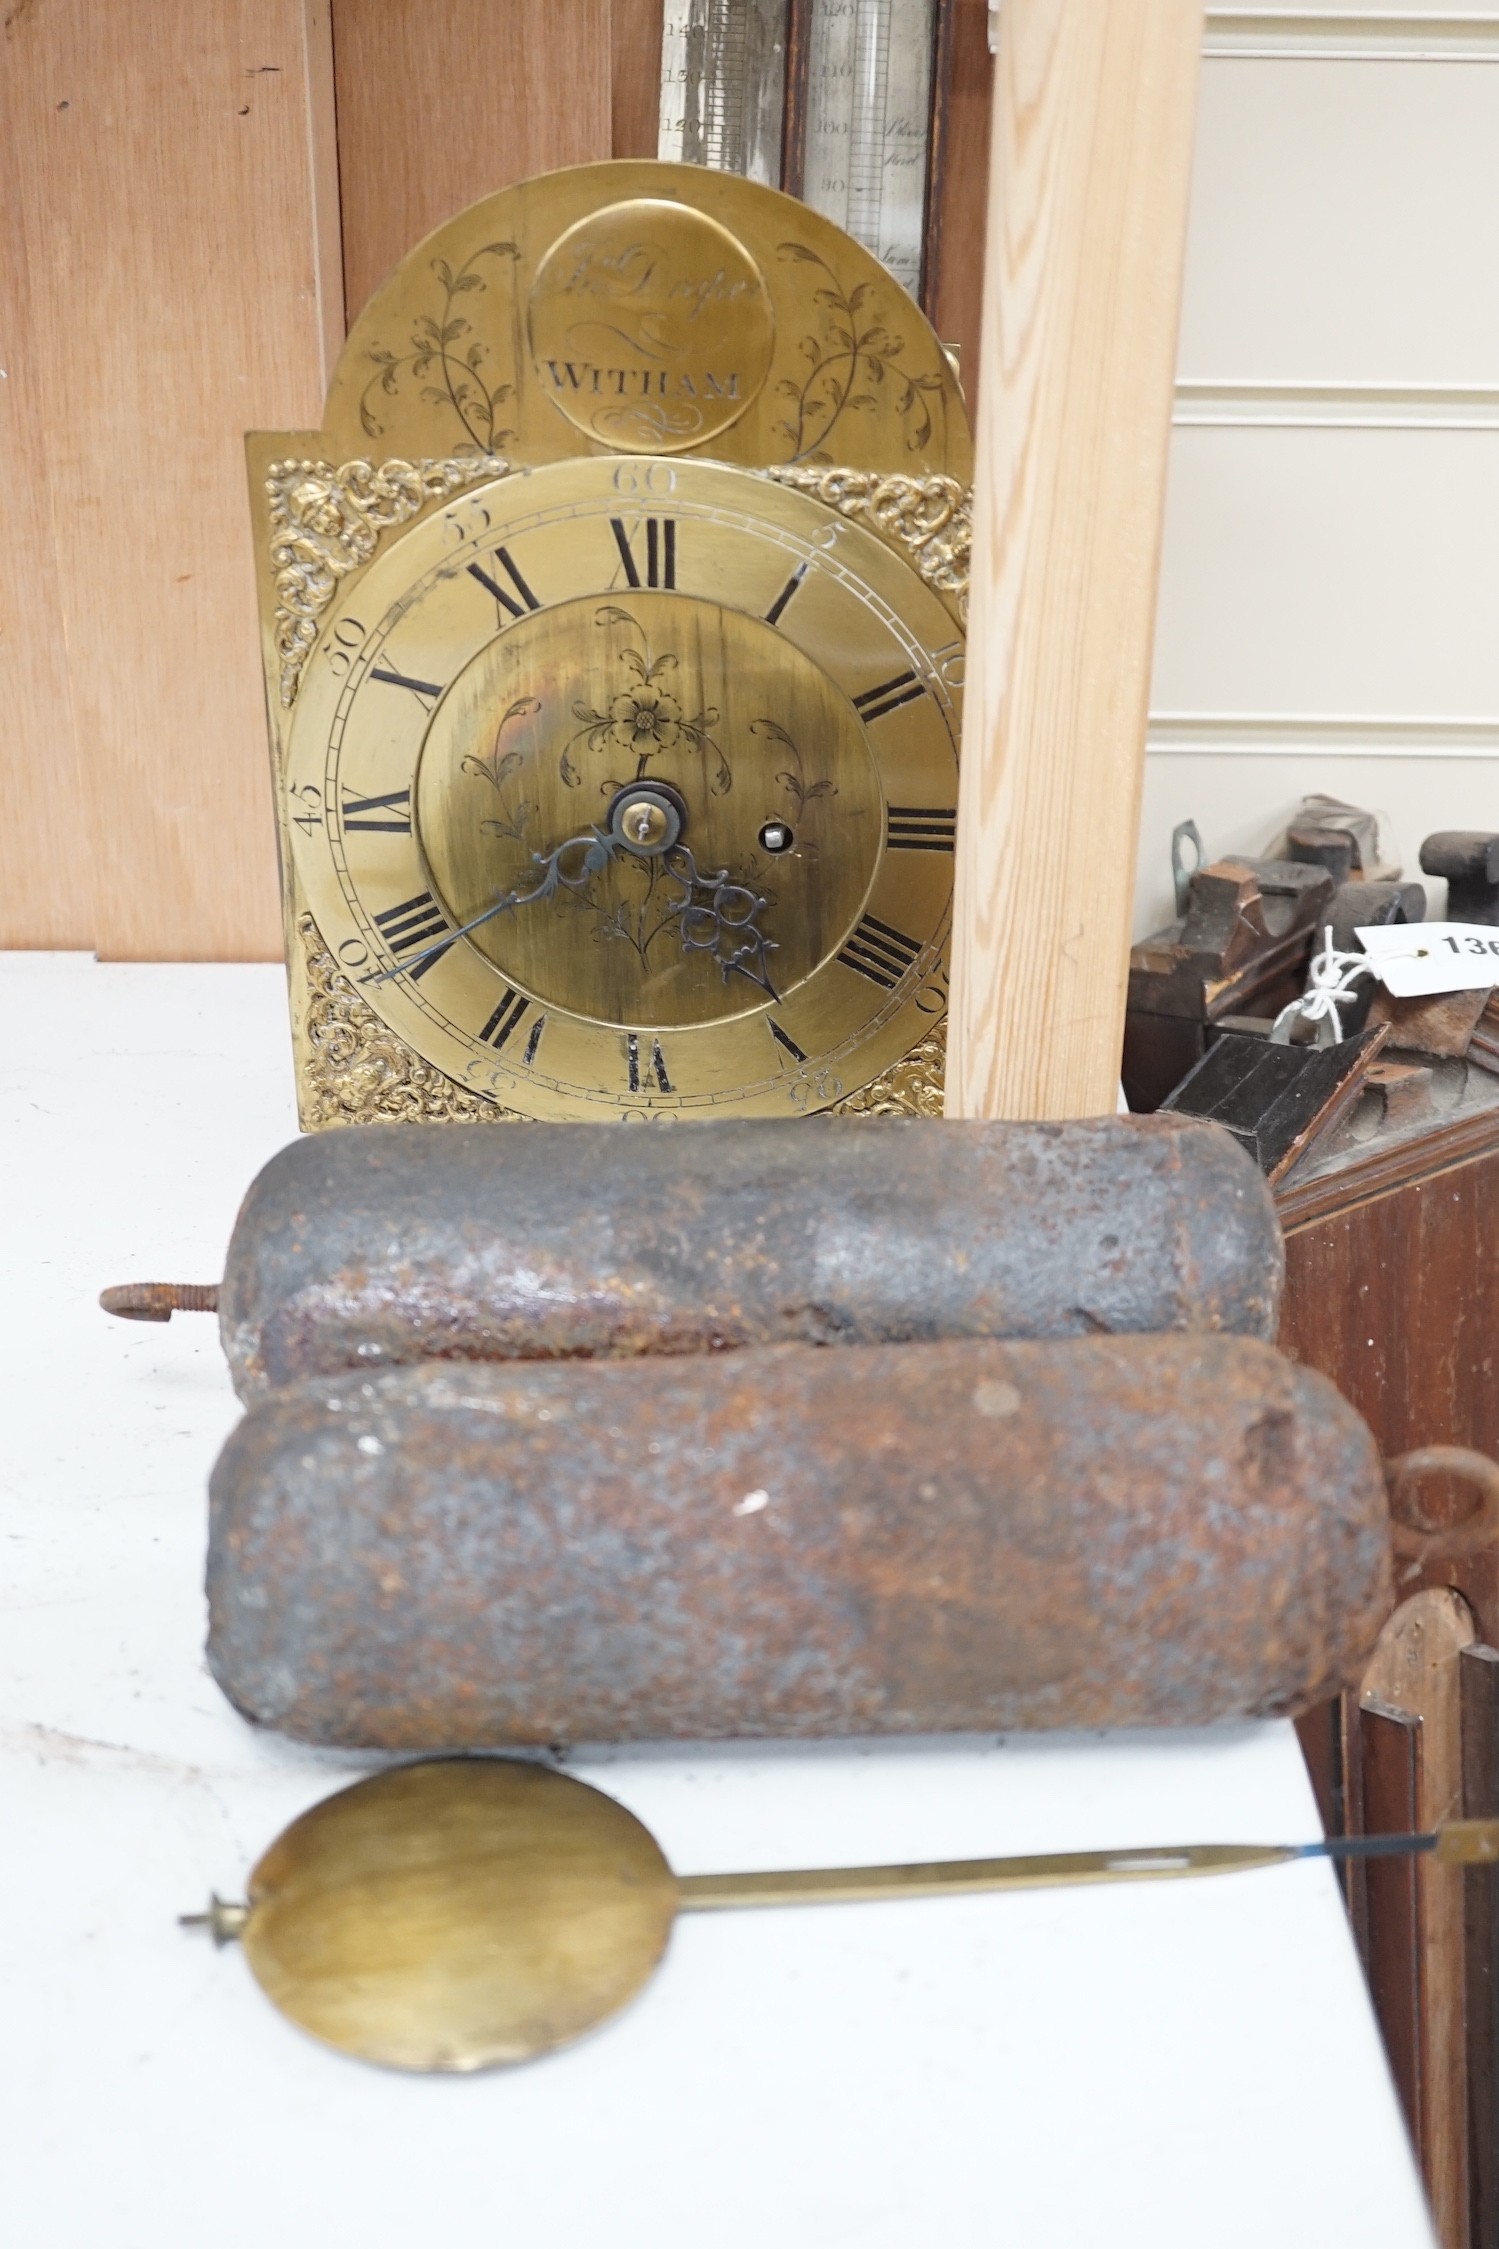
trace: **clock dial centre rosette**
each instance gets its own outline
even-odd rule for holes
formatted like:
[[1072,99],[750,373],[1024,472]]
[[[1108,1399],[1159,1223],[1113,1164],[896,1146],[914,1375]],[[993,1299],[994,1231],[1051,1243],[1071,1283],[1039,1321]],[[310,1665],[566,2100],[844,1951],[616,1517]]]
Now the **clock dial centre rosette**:
[[[884,805],[870,742],[853,705],[821,667],[760,618],[683,592],[642,589],[551,604],[495,637],[457,676],[434,713],[420,757],[414,799],[417,831],[438,898],[455,926],[466,927],[507,894],[517,902],[474,927],[470,938],[509,982],[543,1004],[602,1024],[687,1028],[724,1020],[791,996],[845,941],[857,922],[880,856]],[[791,827],[794,847],[777,855],[761,845],[762,830]]]

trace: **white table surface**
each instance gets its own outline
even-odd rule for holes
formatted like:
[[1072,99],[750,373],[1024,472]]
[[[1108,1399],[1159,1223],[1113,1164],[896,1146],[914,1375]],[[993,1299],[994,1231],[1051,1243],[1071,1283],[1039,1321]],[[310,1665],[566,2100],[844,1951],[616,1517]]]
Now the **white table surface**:
[[[444,2249],[455,2243],[538,2249],[1094,2249],[1094,2245],[1396,2249],[1430,2242],[1424,2206],[1332,1874],[1318,1863],[1184,1885],[685,1917],[661,1974],[635,2007],[585,2044],[523,2069],[470,2079],[408,2079],[347,2063],[302,2038],[263,2002],[241,1957],[175,1927],[215,1887],[229,1896],[281,1824],[369,1761],[305,1751],[251,1731],[222,1700],[201,1662],[205,1475],[236,1410],[210,1320],[128,1326],[95,1309],[100,1286],[133,1278],[215,1279],[240,1193],[295,1128],[281,975],[269,967],[101,967],[82,955],[0,955],[4,1279],[0,1477],[0,2235],[17,2249]],[[1209,1733],[586,1754],[574,1763],[648,1820],[679,1871],[1315,1834],[1314,1804],[1288,1724]]]

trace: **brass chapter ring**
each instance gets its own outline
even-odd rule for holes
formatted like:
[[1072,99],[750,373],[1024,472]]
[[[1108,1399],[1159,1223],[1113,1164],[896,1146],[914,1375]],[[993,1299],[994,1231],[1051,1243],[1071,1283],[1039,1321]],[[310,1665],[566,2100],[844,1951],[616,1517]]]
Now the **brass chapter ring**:
[[[1403,1575],[1412,1576],[1424,1565],[1468,1558],[1499,1540],[1499,1462],[1472,1448],[1438,1444],[1417,1448],[1384,1462],[1392,1519],[1392,1537],[1395,1554],[1412,1565]],[[1433,1524],[1418,1503],[1414,1487],[1425,1477],[1440,1474],[1463,1477],[1477,1487],[1479,1497],[1475,1508],[1456,1525]]]

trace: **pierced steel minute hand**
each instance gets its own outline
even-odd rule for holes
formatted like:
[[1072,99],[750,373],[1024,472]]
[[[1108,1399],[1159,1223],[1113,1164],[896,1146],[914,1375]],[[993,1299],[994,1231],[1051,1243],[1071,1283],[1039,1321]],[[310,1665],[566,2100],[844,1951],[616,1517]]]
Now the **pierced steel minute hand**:
[[[731,973],[742,974],[776,1001],[779,997],[767,973],[766,956],[777,947],[756,924],[767,899],[730,880],[727,870],[701,875],[689,847],[675,842],[659,854],[665,872],[681,887],[682,895],[666,909],[677,922],[683,952],[707,951],[717,962],[725,982]],[[578,892],[622,851],[636,857],[625,838],[610,829],[592,825],[545,853],[531,854],[540,876],[529,889],[511,888],[475,916],[408,959],[361,981],[375,985],[407,974],[502,913],[554,897],[560,888]]]
[[[564,841],[548,854],[532,853],[533,861],[542,873],[532,889],[510,889],[466,923],[450,931],[411,958],[361,982],[378,984],[409,973],[457,941],[504,912],[554,896],[559,888],[578,891],[622,849],[621,840],[605,830],[593,827]],[[564,865],[565,855],[575,850],[583,853],[576,872],[569,873]]]

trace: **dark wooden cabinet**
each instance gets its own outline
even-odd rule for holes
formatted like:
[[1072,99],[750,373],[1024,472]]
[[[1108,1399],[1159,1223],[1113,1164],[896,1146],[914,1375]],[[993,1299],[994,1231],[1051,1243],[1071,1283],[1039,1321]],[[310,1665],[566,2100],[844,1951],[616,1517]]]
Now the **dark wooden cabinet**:
[[[1422,1130],[1346,1141],[1310,1176],[1290,1178],[1277,1198],[1286,1234],[1287,1282],[1280,1341],[1287,1354],[1325,1373],[1368,1420],[1386,1457],[1436,1442],[1499,1452],[1499,1100],[1471,1070],[1446,1118]],[[1443,2249],[1499,2249],[1499,2103],[1496,2099],[1496,1879],[1489,1873],[1390,1863],[1349,1873],[1348,1900],[1396,2079],[1427,2181]],[[1499,1813],[1499,1562],[1491,1549],[1463,1562],[1435,1565],[1408,1576],[1361,1695],[1309,1714],[1299,1728],[1327,1825],[1335,1831],[1374,1832],[1455,1816]],[[1473,1492],[1456,1482],[1423,1484],[1421,1497],[1430,1517],[1457,1520],[1472,1510]]]

